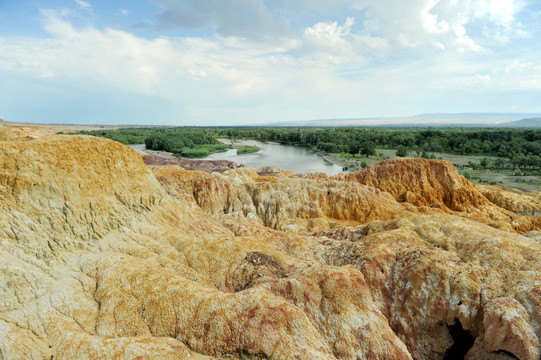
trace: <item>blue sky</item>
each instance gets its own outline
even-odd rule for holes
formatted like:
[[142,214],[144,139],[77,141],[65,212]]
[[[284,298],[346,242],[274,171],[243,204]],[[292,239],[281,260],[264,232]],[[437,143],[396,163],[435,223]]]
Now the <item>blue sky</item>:
[[436,112],[504,112],[541,113],[541,2],[537,0],[257,0],[47,0],[0,0],[0,118],[11,121],[101,124],[235,125],[333,118],[355,118],[385,116],[403,116]]

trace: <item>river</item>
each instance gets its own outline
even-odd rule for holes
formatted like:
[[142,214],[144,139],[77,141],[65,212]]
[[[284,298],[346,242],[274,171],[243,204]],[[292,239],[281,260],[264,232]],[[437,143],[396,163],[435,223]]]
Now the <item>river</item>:
[[242,145],[256,146],[260,148],[260,152],[237,155],[237,149],[231,149],[225,152],[213,153],[202,160],[229,160],[256,169],[266,166],[274,166],[286,170],[293,171],[299,174],[305,173],[324,172],[331,176],[342,172],[342,167],[334,164],[324,159],[313,151],[304,147],[277,144],[260,142],[255,140],[244,140],[240,141]]

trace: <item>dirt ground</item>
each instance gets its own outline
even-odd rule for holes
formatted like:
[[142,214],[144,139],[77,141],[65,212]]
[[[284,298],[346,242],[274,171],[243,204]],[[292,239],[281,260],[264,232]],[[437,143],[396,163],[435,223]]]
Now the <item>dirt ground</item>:
[[25,136],[35,138],[46,136],[60,132],[64,132],[87,131],[105,129],[117,129],[125,126],[114,126],[92,125],[59,124],[38,124],[22,123],[8,122],[0,119],[0,125],[10,128],[13,133],[19,136]]

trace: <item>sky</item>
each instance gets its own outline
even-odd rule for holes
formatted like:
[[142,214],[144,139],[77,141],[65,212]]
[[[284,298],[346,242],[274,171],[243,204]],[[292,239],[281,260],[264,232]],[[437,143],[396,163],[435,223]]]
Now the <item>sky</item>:
[[500,112],[541,113],[541,0],[164,0],[0,0],[0,119],[40,123],[196,125],[246,125],[319,119],[406,116],[425,113]]

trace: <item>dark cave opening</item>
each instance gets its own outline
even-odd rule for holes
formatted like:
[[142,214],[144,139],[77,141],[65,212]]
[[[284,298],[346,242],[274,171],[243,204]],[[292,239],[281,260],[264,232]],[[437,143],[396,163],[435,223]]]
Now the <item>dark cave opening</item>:
[[454,360],[463,359],[466,354],[473,345],[476,338],[463,328],[461,323],[458,319],[454,319],[456,320],[455,324],[451,325],[447,325],[448,330],[453,339],[454,343],[446,352],[444,356],[444,360]]
[[513,354],[507,351],[503,350],[500,350],[493,353],[498,354],[502,354],[507,356],[511,359],[515,359],[518,360],[520,359]]

